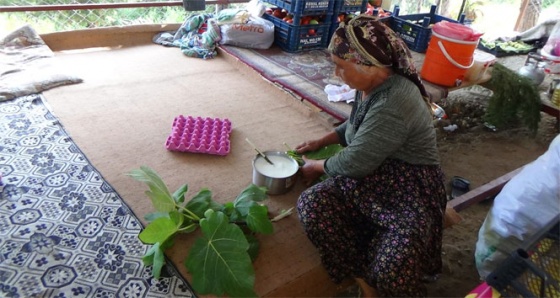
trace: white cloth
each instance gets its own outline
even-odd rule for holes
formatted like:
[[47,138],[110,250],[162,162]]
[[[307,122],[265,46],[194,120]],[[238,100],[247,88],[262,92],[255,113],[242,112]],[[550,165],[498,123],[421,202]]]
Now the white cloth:
[[334,102],[346,101],[346,103],[350,103],[354,101],[356,90],[351,88],[346,84],[339,86],[331,84],[329,84],[325,86],[324,91],[327,93],[329,101]]

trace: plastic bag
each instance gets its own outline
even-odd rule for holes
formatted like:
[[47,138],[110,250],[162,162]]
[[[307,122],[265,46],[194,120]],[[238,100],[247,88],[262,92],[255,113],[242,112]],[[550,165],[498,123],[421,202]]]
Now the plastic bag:
[[[542,55],[548,60],[553,61],[558,61],[560,64],[560,21],[557,21],[550,34],[545,45],[541,51]],[[558,73],[557,71],[552,73]]]
[[262,17],[266,10],[266,7],[264,3],[260,0],[252,0],[246,5],[247,9],[251,15],[251,16],[258,17]]
[[552,74],[560,74],[560,20],[558,20],[552,30],[549,36],[545,45],[541,50],[541,53],[544,57],[546,61],[545,72]]
[[246,48],[261,49],[268,49],[274,41],[274,23],[259,17],[253,17],[252,15],[247,23],[238,23],[221,25],[220,29],[222,37],[220,44],[232,45]]
[[242,9],[237,9],[231,8],[229,9],[224,9],[222,10],[218,13],[216,18],[218,22],[218,26],[219,25],[238,23],[246,23],[249,21],[250,15],[249,11]]
[[535,161],[527,165],[507,183],[495,199],[493,205],[479,231],[475,254],[475,260],[477,269],[481,278],[485,278],[500,265],[510,254],[521,246],[523,242],[545,227],[547,223],[560,213],[560,134],[551,143],[548,150]]

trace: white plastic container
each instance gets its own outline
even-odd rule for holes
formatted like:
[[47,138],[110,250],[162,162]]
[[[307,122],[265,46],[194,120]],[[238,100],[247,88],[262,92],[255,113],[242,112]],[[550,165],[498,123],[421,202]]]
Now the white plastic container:
[[474,63],[472,67],[467,70],[465,77],[468,82],[478,82],[483,80],[489,67],[493,65],[497,61],[496,56],[486,52],[477,49],[473,54]]

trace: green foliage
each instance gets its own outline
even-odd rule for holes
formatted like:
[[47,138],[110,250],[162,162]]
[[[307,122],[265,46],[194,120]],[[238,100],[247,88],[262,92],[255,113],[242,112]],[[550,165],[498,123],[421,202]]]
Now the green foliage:
[[199,223],[203,234],[202,238],[197,239],[186,260],[185,265],[189,271],[193,273],[192,286],[201,294],[213,294],[221,296],[225,293],[231,297],[257,297],[253,290],[254,278],[254,271],[251,265],[251,260],[247,252],[249,245],[242,231],[237,225],[230,223],[226,215],[221,212],[216,212],[210,209],[205,213],[205,217]]
[[542,5],[542,9],[560,9],[560,2],[558,1],[554,1],[550,0],[552,1],[543,1]]
[[[252,262],[257,256],[259,247],[257,239],[252,235],[256,233],[269,234],[273,232],[272,220],[268,216],[268,208],[260,203],[267,199],[266,188],[253,185],[247,187],[231,202],[221,204],[213,200],[211,191],[203,188],[189,200],[185,202],[188,186],[184,184],[171,194],[161,177],[149,167],[143,166],[128,173],[133,179],[145,183],[150,189],[144,193],[149,197],[156,212],[148,214],[145,218],[149,223],[139,235],[141,242],[153,245],[143,258],[144,264],[153,267],[154,278],[159,278],[164,262],[164,251],[173,245],[174,236],[180,233],[191,233],[199,227],[202,233],[191,248],[184,264],[192,275],[192,287],[200,294],[226,295],[232,297],[257,297],[253,289],[255,279]],[[283,212],[273,220],[287,216],[292,210]]]
[[541,104],[541,99],[537,88],[533,82],[529,79],[520,75],[497,62],[493,67],[491,79],[488,84],[493,93],[489,100],[488,108],[484,117],[486,121],[494,125],[500,129],[519,120],[534,134],[536,134],[541,118],[540,112]]
[[480,43],[487,48],[491,50],[507,52],[522,54],[523,53],[527,53],[530,51],[536,49],[533,45],[526,43],[520,40],[514,41],[513,40],[505,41],[500,40],[488,41],[482,38],[481,37]]
[[481,0],[468,0],[465,2],[465,6],[463,12],[464,13],[467,20],[475,20],[480,17],[484,16],[484,6],[485,2]]
[[[90,9],[62,11],[39,11],[17,12],[0,14],[0,23],[3,27],[0,31],[5,30],[8,32],[16,29],[26,24],[32,24],[35,30],[41,34],[45,33],[116,26],[122,26],[142,24],[153,24],[182,23],[193,13],[184,11],[183,6],[165,6],[160,7],[121,8],[115,9]],[[61,1],[50,1],[51,3],[41,3],[45,5],[52,4],[60,4]],[[213,5],[208,5],[207,7],[211,14],[213,9]],[[13,5],[14,0],[9,0],[7,5]],[[101,3],[110,1],[95,1]],[[112,1],[117,3],[124,1]],[[32,0],[29,0],[33,5]]]

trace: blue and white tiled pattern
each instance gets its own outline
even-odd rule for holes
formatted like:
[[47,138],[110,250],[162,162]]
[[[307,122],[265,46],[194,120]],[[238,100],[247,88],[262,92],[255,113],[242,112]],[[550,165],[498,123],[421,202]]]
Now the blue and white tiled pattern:
[[61,125],[44,104],[42,95],[37,94],[0,102],[0,170],[4,187],[0,194],[0,297],[183,297],[196,297],[189,285],[171,264],[163,268],[160,280],[152,279],[150,268],[143,265],[141,258],[149,248],[137,238],[142,228],[141,223],[122,200],[118,193],[106,182],[71,139]]

